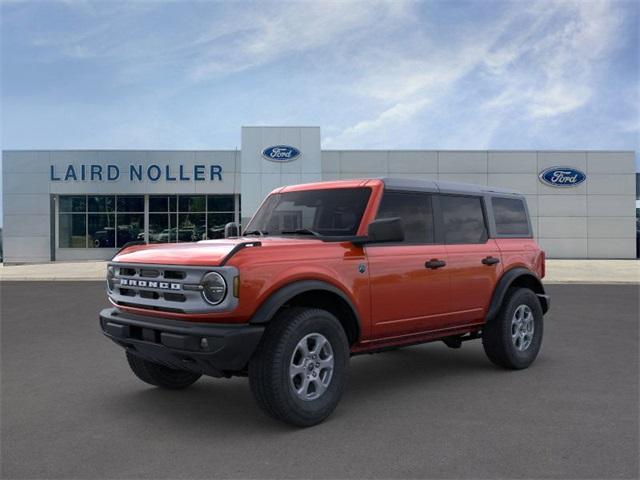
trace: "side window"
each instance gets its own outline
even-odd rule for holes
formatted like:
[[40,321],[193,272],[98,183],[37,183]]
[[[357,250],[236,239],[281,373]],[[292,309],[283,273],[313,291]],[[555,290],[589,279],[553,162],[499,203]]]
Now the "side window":
[[405,232],[405,238],[404,243],[411,243],[415,244],[428,243],[434,243],[434,227],[432,203],[431,195],[419,193],[385,191],[377,215],[377,219],[386,218],[400,217],[403,221]]
[[497,235],[517,235],[530,236],[529,227],[525,206],[521,199],[495,197],[491,199],[496,226]]
[[486,243],[488,236],[482,206],[482,202],[480,197],[448,195],[441,195],[440,202],[442,213],[444,232],[444,239],[446,244],[473,244]]

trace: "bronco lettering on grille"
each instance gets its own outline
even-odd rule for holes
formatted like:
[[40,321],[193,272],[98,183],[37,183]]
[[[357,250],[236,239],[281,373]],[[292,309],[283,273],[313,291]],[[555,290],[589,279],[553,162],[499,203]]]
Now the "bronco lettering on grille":
[[142,280],[122,278],[120,281],[121,286],[135,287],[148,288],[155,288],[169,290],[181,290],[181,283],[176,283],[153,281]]

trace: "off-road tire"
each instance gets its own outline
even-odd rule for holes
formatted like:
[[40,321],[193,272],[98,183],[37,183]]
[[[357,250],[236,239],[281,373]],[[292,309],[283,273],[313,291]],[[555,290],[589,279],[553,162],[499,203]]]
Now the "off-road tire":
[[127,351],[126,353],[127,361],[134,374],[142,381],[155,386],[162,388],[175,390],[187,388],[200,378],[201,374],[187,371],[171,369],[171,368],[148,361]]
[[[349,356],[349,346],[345,331],[334,315],[322,309],[293,307],[281,310],[269,324],[261,341],[249,364],[249,380],[252,392],[260,408],[270,416],[278,420],[300,427],[308,427],[319,423],[329,416],[337,406],[346,385]],[[333,352],[334,364],[331,380],[326,390],[319,398],[312,400],[304,400],[297,397],[290,380],[289,371],[292,356],[297,345],[305,336],[314,333],[322,334],[329,342]]]
[[[486,354],[492,363],[502,367],[512,369],[523,369],[528,367],[536,358],[540,349],[543,335],[543,312],[538,298],[532,290],[525,288],[511,288],[506,294],[501,308],[497,316],[486,324],[482,332],[482,343]],[[534,332],[530,345],[523,351],[518,350],[512,340],[512,320],[517,308],[522,305],[528,306],[533,315]]]

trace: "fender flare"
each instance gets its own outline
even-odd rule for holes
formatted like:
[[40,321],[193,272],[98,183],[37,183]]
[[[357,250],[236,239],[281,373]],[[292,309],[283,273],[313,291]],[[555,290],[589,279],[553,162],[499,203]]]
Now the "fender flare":
[[513,284],[517,280],[524,277],[534,285],[534,293],[538,296],[543,312],[546,313],[549,308],[549,299],[539,278],[535,273],[528,269],[523,267],[517,267],[507,271],[502,275],[495,288],[485,321],[488,322],[495,318],[500,310],[505,296],[508,290]]
[[250,323],[253,324],[264,324],[269,322],[280,308],[297,295],[310,291],[323,291],[338,295],[347,304],[356,320],[358,339],[361,331],[361,321],[358,312],[350,298],[339,288],[327,282],[319,280],[299,280],[288,284],[282,287],[273,293],[261,304],[252,317]]

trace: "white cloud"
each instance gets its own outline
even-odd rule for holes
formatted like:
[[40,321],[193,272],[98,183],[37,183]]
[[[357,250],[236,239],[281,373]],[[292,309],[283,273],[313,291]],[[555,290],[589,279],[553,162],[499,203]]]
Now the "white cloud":
[[[370,69],[362,74],[363,79],[356,92],[381,104],[370,116],[344,128],[324,143],[333,147],[362,143],[394,128],[406,127],[429,105],[430,110],[446,110],[446,104],[456,103],[456,98],[466,96],[465,88],[476,89],[473,98],[479,107],[473,118],[468,118],[479,132],[475,137],[488,142],[493,131],[515,111],[533,120],[555,117],[572,112],[588,103],[598,85],[599,66],[617,44],[617,32],[624,18],[618,4],[604,1],[517,2],[508,4],[509,9],[489,24],[474,24],[472,33],[464,30],[450,45],[427,35],[412,38],[419,46],[402,43],[401,48],[389,49],[396,58],[385,70]],[[402,115],[393,114],[398,110],[406,113]],[[409,112],[405,105],[414,105]],[[460,125],[462,130],[472,130]],[[462,87],[461,81],[469,81]]]
[[[298,52],[307,52],[341,42],[345,38],[363,29],[368,29],[373,22],[382,19],[393,22],[395,18],[401,18],[405,11],[406,0],[390,1],[372,1],[308,2],[280,3],[276,9],[268,8],[261,12],[251,11],[235,12],[234,18],[224,20],[211,27],[211,36],[200,40],[201,45],[206,45],[209,50],[199,61],[192,73],[193,78],[199,79],[231,73],[266,64]],[[225,35],[227,42],[222,39],[220,33],[220,23],[224,25],[234,24],[233,30]]]

